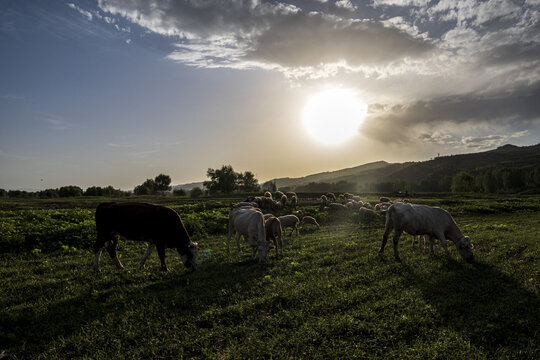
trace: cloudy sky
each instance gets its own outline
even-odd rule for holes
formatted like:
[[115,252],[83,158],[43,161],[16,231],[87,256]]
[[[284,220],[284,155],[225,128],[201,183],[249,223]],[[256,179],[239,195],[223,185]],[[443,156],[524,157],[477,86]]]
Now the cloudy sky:
[[[237,171],[253,171],[261,182],[277,177],[294,177],[382,160],[393,162],[428,159],[437,155],[484,151],[504,144],[533,145],[540,141],[540,1],[402,0],[307,0],[285,1],[156,0],[40,1],[0,0],[0,189],[41,189],[73,184],[84,188],[94,185],[129,189],[163,172],[171,176],[174,184],[206,180],[206,169],[229,164]],[[336,92],[354,98],[364,111],[356,131],[344,130],[350,136],[330,144],[310,136],[305,120],[307,103],[320,102],[318,95]],[[319,119],[341,129],[341,111],[332,111],[332,117]]]

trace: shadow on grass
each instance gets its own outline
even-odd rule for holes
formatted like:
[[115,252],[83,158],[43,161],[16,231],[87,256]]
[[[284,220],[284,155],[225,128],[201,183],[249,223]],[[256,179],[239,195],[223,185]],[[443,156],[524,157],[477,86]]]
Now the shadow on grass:
[[428,276],[415,272],[415,267],[403,264],[404,273],[420,290],[426,303],[431,305],[439,314],[443,322],[459,332],[476,347],[483,349],[494,355],[502,355],[505,351],[510,350],[515,354],[522,354],[526,357],[539,353],[538,344],[540,333],[540,300],[537,295],[520,285],[516,281],[493,266],[483,263],[465,264],[461,261],[445,258],[439,273],[433,273]]
[[[228,289],[228,293],[235,292],[247,292],[265,275],[272,264],[259,264],[254,261],[242,261],[234,263],[222,263],[210,261],[202,264],[202,270],[191,274],[175,271],[165,274],[151,273],[144,277],[122,273],[114,284],[100,283],[104,273],[97,274],[89,273],[85,278],[86,282],[80,289],[80,295],[51,302],[39,309],[28,306],[16,308],[0,320],[0,335],[1,349],[8,349],[9,353],[24,358],[30,358],[47,350],[50,342],[85,331],[85,326],[98,321],[103,327],[115,327],[128,313],[143,312],[144,321],[159,321],[171,316],[188,316],[193,319],[198,319],[204,312],[213,307],[223,307],[234,304],[233,296],[223,296],[223,289]],[[62,292],[56,287],[52,287],[49,293],[50,298],[61,297]]]

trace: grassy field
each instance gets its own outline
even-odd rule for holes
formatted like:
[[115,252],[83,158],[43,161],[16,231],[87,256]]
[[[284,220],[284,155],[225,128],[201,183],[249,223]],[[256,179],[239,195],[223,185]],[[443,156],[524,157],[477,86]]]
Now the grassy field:
[[393,260],[391,243],[382,257],[377,254],[383,231],[382,217],[362,217],[357,214],[327,215],[314,204],[301,206],[305,214],[317,217],[322,225],[319,231],[310,228],[302,229],[299,237],[284,238],[284,258],[278,260],[271,251],[267,265],[250,260],[250,251],[244,242],[242,253],[226,254],[226,221],[230,199],[214,199],[195,202],[170,198],[147,198],[143,201],[170,205],[178,211],[201,248],[199,271],[188,275],[174,250],[167,250],[168,273],[161,273],[156,253],[151,256],[144,271],[137,269],[147,244],[125,241],[119,245],[119,254],[127,270],[117,271],[104,253],[102,257],[102,273],[95,274],[91,270],[93,255],[90,249],[95,235],[93,217],[95,206],[103,199],[39,200],[0,200],[0,352],[14,359],[133,358],[246,358],[327,358],[524,359],[540,359],[540,244],[540,197],[483,197],[443,196],[422,198],[415,202],[442,206],[451,212],[462,230],[474,243],[475,263],[468,264],[461,260],[453,246],[449,246],[451,257],[447,258],[439,246],[433,256],[410,244],[410,236],[403,236],[400,245],[401,263]]

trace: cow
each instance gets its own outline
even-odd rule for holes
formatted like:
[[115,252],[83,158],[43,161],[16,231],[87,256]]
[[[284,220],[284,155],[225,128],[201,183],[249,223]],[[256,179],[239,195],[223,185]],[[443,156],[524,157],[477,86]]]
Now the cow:
[[191,241],[190,237],[176,211],[168,207],[153,204],[132,202],[126,203],[108,202],[98,204],[95,215],[97,237],[94,247],[95,258],[94,263],[94,270],[99,272],[99,262],[102,251],[106,243],[107,251],[117,267],[122,270],[123,266],[118,258],[116,250],[120,237],[138,241],[146,241],[150,242],[149,246],[140,263],[141,270],[147,259],[156,247],[161,263],[161,270],[168,271],[165,261],[165,248],[176,248],[185,267],[193,271],[197,268],[198,244]]
[[229,220],[227,244],[227,252],[230,252],[230,239],[232,234],[236,234],[236,240],[238,251],[240,251],[240,237],[242,234],[252,247],[252,258],[255,258],[256,253],[258,253],[260,262],[266,261],[268,246],[266,239],[265,221],[262,213],[260,210],[250,207],[239,207],[231,210],[229,214]]
[[468,262],[473,262],[472,246],[468,237],[463,235],[451,215],[445,210],[441,208],[415,204],[395,203],[390,206],[386,214],[386,223],[381,246],[379,253],[383,253],[388,237],[392,230],[395,231],[393,239],[394,253],[395,259],[399,261],[398,246],[399,239],[403,231],[411,235],[428,235],[430,240],[431,251],[434,237],[439,239],[447,256],[448,254],[446,240],[448,239],[453,241],[460,255]]

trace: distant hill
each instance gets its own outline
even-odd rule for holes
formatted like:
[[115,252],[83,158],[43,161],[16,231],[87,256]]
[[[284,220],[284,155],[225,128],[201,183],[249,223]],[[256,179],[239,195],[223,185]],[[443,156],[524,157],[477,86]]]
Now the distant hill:
[[269,180],[276,183],[277,188],[288,188],[292,189],[312,183],[337,183],[341,181],[359,184],[380,183],[401,181],[409,183],[418,183],[422,181],[447,182],[458,172],[465,171],[474,173],[490,168],[526,168],[540,165],[540,144],[521,147],[513,145],[505,145],[493,150],[483,152],[446,156],[441,156],[431,160],[416,162],[394,163],[388,163],[384,161],[379,161],[341,170],[319,173],[297,178],[278,178]]
[[292,188],[314,182],[319,183],[325,182],[326,183],[335,183],[343,180],[348,181],[353,180],[356,182],[360,177],[366,179],[377,178],[380,176],[382,169],[391,168],[395,170],[402,167],[402,164],[391,164],[384,161],[378,161],[350,168],[343,169],[335,171],[325,172],[310,175],[298,178],[288,178],[290,177],[272,179],[271,181],[275,182],[278,188],[288,187]]
[[173,185],[172,188],[173,191],[176,190],[182,189],[188,191],[189,191],[195,187],[199,187],[199,188],[203,189],[203,182],[191,182],[193,183],[181,184],[177,185]]

